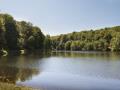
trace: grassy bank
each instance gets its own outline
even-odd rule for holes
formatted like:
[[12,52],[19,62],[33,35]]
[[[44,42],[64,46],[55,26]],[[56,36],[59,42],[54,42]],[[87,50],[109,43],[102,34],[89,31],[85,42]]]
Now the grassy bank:
[[30,87],[22,86],[18,86],[13,84],[5,83],[0,83],[0,90],[42,90],[40,89],[34,89]]

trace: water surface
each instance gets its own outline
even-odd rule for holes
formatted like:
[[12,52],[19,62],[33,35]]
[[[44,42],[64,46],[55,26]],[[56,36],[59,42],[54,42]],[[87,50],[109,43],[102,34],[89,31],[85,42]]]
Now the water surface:
[[29,86],[35,88],[41,88],[44,90],[84,90],[82,89],[89,90],[102,90],[120,90],[120,57],[119,53],[103,52],[53,52],[51,53],[37,53],[25,55],[10,55],[6,57],[1,57],[0,60],[0,82],[13,83],[18,85],[22,85]]

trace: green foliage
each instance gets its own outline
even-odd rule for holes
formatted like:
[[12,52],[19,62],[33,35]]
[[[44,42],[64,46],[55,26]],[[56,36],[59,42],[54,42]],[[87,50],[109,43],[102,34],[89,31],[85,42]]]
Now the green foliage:
[[114,51],[120,51],[120,35],[119,37],[120,33],[118,33],[117,32],[116,37],[112,38],[110,45],[111,46],[111,50]]
[[[18,51],[22,49],[33,50],[44,49],[44,45],[45,45],[47,50],[49,45],[50,47],[51,40],[50,42],[50,36],[49,38],[44,36],[44,34],[42,33],[40,28],[36,26],[33,26],[31,23],[23,21],[17,22],[19,21],[14,20],[14,19],[11,15],[7,14],[0,14],[0,50],[5,50],[9,51],[12,50],[16,50]],[[46,45],[47,43],[48,45]]]
[[65,44],[65,48],[64,46],[65,50],[71,50],[71,44],[72,42],[71,41],[67,41]]
[[97,30],[94,31],[94,30],[87,31],[75,32],[67,34],[62,34],[58,36],[56,36],[50,37],[49,35],[45,36],[44,35],[39,27],[35,26],[34,26],[29,22],[21,21],[19,22],[15,20],[14,19],[11,15],[7,14],[0,14],[0,51],[8,50],[6,51],[13,50],[23,50],[25,49],[30,50],[34,50],[43,49],[47,50],[52,48],[54,50],[64,50],[81,51],[120,51],[120,26],[119,26]]
[[48,35],[45,37],[44,44],[44,49],[47,50],[51,49],[51,42],[50,35]]
[[4,26],[6,31],[5,32],[5,36],[7,48],[9,50],[14,50],[18,49],[18,44],[17,46],[18,40],[17,40],[19,37],[19,33],[17,31],[15,21],[12,16],[5,14],[3,18],[4,18],[4,24],[5,22]]
[[75,32],[67,34],[63,34],[59,36],[55,36],[51,37],[52,42],[53,50],[65,50],[80,51],[120,51],[120,26],[115,26],[117,27],[106,28],[98,30],[94,30],[96,31],[92,30],[88,31]]

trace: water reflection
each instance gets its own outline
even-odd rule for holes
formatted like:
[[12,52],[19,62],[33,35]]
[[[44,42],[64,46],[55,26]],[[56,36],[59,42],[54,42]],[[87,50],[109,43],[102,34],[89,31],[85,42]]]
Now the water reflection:
[[[45,53],[35,53],[33,54],[34,53],[27,55],[10,55],[6,57],[1,57],[0,60],[0,82],[4,82],[9,83],[16,84],[16,82],[23,82],[27,80],[31,80],[33,76],[38,76],[36,75],[40,74],[40,68],[38,68],[39,66],[39,62],[40,58],[42,58],[43,57]],[[49,57],[47,56],[49,55],[45,56],[45,57]]]
[[85,52],[79,51],[75,51],[69,52],[71,51],[62,52],[64,51],[61,51],[57,52],[52,52],[52,56],[60,57],[64,57],[65,59],[65,57],[76,58],[94,58],[102,60],[119,60],[120,56],[120,53],[118,52],[102,52],[90,51],[92,52],[88,51],[83,51]]
[[0,82],[4,82],[11,83],[15,84],[17,82],[15,81],[19,81],[18,80],[23,82],[23,81],[31,79],[33,75],[37,75],[39,73],[38,70],[35,69],[23,68],[12,67],[6,66],[0,66]]
[[[76,87],[80,88],[79,86],[83,84],[82,82],[84,82],[84,87],[90,86],[89,83],[91,82],[95,83],[96,83],[96,79],[98,84],[97,86],[100,87],[106,87],[108,86],[104,86],[104,80],[106,83],[106,85],[113,85],[117,87],[119,87],[120,85],[120,70],[119,72],[120,64],[120,55],[119,53],[103,52],[51,52],[53,53],[46,52],[48,53],[42,52],[44,53],[34,52],[36,53],[32,53],[24,55],[10,55],[6,57],[0,57],[0,82],[5,82],[9,83],[26,85],[31,86],[35,88],[40,86],[46,88],[47,86],[48,88],[47,90],[50,90],[49,88],[50,87],[54,87],[51,90],[55,90],[59,90],[57,89],[53,89],[58,86],[59,86],[59,88],[70,88],[67,90],[69,90],[73,87],[75,87],[71,90],[75,90]],[[111,79],[115,82],[116,82],[117,79],[117,83],[113,83],[112,83]],[[91,83],[91,86],[96,86],[92,84],[93,83]],[[74,82],[70,82],[71,79]],[[108,83],[111,81],[111,84]],[[66,82],[66,83],[63,82],[67,81]]]

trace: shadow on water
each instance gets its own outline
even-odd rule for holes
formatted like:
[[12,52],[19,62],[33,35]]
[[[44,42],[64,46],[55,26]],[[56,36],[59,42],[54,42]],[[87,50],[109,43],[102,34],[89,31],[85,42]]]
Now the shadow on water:
[[24,68],[10,67],[4,66],[0,66],[0,82],[4,82],[9,83],[16,84],[16,80],[17,82],[18,80],[24,82],[24,81],[29,79],[32,78],[33,75],[37,75],[39,72],[35,69]]
[[37,51],[33,53],[32,52],[28,53],[27,53],[24,55],[22,55],[14,53],[8,54],[10,55],[3,57],[5,56],[1,56],[0,59],[0,82],[15,84],[17,83],[15,82],[21,81],[19,82],[24,82],[24,81],[32,79],[33,76],[38,76],[36,75],[40,74],[41,70],[40,72],[40,67],[39,69],[37,68],[39,64],[39,60],[43,58],[44,57],[49,57],[50,55],[49,53],[43,52],[42,53]]

